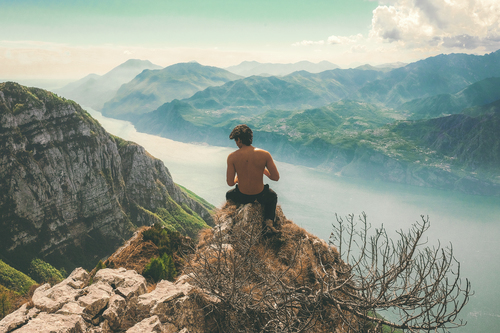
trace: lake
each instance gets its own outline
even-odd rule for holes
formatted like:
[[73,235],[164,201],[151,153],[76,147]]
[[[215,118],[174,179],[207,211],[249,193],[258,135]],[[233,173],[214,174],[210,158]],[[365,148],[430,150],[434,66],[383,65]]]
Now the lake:
[[[286,216],[300,226],[327,241],[337,214],[341,216],[366,212],[368,221],[374,229],[383,225],[393,235],[395,230],[408,230],[413,223],[420,220],[420,215],[429,216],[431,225],[426,234],[430,244],[453,245],[454,255],[461,264],[462,276],[470,279],[475,294],[463,311],[462,318],[468,321],[468,325],[453,332],[498,332],[500,327],[500,262],[499,258],[500,248],[500,198],[468,195],[464,194],[397,184],[363,181],[343,178],[316,170],[276,161],[281,177],[280,182],[270,182],[271,187],[278,193],[280,204]],[[225,184],[226,156],[234,149],[176,142],[168,139],[137,132],[131,123],[104,117],[98,112],[88,108],[89,113],[110,133],[143,146],[154,156],[162,160],[168,168],[176,182],[193,191],[216,206],[222,205],[225,199],[225,192],[230,188]],[[259,146],[257,136],[253,145]]]

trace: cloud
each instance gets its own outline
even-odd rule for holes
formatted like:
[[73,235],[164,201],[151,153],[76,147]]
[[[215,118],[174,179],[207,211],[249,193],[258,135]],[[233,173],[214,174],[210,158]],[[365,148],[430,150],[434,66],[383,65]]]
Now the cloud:
[[471,50],[478,49],[486,49],[495,50],[500,47],[500,1],[496,0],[396,0],[384,2],[379,1],[379,6],[373,11],[372,26],[369,37],[377,40],[391,43],[395,42],[411,48],[419,47],[424,48],[465,49]]
[[293,43],[292,46],[304,46],[319,45],[323,45],[326,43],[322,40],[318,41],[314,41],[304,40],[300,42]]
[[355,43],[360,40],[361,40],[363,36],[361,34],[357,34],[357,35],[347,37],[345,36],[337,36],[333,35],[329,37],[328,36],[327,43],[330,44],[348,44]]

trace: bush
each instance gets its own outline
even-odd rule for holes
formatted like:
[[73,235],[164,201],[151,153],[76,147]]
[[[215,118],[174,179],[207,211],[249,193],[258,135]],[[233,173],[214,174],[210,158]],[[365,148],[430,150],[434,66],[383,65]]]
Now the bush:
[[51,285],[61,282],[64,278],[60,271],[55,268],[51,265],[41,260],[42,259],[35,258],[31,262],[29,269],[29,274],[33,279],[39,283],[49,282]]
[[162,280],[168,280],[172,281],[177,274],[172,257],[165,253],[159,258],[152,258],[145,268],[142,274],[146,279],[151,279],[155,282]]

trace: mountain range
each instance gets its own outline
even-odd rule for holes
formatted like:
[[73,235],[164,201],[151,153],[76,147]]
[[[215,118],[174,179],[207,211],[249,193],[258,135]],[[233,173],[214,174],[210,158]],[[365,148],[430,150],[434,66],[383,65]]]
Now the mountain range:
[[295,63],[288,64],[266,63],[260,63],[256,61],[244,61],[238,65],[225,68],[227,70],[238,75],[247,77],[250,76],[282,76],[290,74],[297,71],[306,71],[312,73],[317,73],[333,69],[340,68],[339,66],[327,61],[322,61],[318,63],[314,63],[307,61],[302,61]]
[[236,80],[241,77],[225,70],[214,67],[207,66],[203,66],[195,62],[183,63],[173,65],[160,70],[145,70],[127,83],[122,85],[113,98],[106,102],[102,109],[102,113],[107,116],[118,117],[122,119],[126,119],[133,115],[140,115],[154,110],[163,104],[174,99],[180,99],[190,97],[195,93],[208,87],[221,85],[227,82]]
[[[496,135],[482,135],[491,129],[479,125],[489,116],[492,124],[497,116],[495,101],[500,100],[500,50],[483,56],[459,54],[439,55],[400,67],[394,65],[392,70],[376,70],[367,66],[357,69],[334,69],[316,73],[298,71],[282,76],[251,76],[208,87],[184,98],[178,97],[145,114],[146,102],[136,98],[133,103],[135,109],[124,115],[125,106],[109,116],[131,120],[139,131],[187,142],[204,142],[215,145],[231,146],[226,134],[238,123],[247,123],[255,129],[256,144],[276,155],[279,160],[320,168],[348,177],[378,178],[383,180],[483,194],[499,194],[495,167],[485,166],[485,161],[492,156],[481,150],[470,149],[459,152],[456,147],[440,145],[429,139],[438,131],[444,136],[454,123],[460,130],[453,132],[453,138],[465,147],[464,138],[474,134],[480,148],[496,142]],[[184,78],[189,81],[196,77],[206,77],[207,67],[199,65]],[[141,85],[142,95],[160,83]],[[128,98],[133,99],[135,92],[124,96],[116,102],[125,105]],[[479,108],[489,104],[490,113],[485,116]],[[249,68],[257,64],[245,63],[240,68]],[[413,128],[413,132],[403,131],[404,125]],[[480,159],[478,154],[486,154]],[[477,163],[469,162],[477,158]]]

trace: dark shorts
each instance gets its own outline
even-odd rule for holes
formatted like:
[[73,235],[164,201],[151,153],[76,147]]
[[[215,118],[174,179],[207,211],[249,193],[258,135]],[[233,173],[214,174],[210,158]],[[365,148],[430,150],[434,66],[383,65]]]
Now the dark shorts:
[[270,219],[273,221],[275,220],[277,201],[277,194],[266,184],[263,191],[257,194],[253,195],[249,195],[241,193],[238,188],[238,184],[234,189],[228,191],[226,194],[226,200],[230,201],[236,204],[245,204],[252,203],[256,201],[263,205],[264,209],[264,220]]

